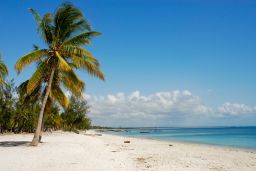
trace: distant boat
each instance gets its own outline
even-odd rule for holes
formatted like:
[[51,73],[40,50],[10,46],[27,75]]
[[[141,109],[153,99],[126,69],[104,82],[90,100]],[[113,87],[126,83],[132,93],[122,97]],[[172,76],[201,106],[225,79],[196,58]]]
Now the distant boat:
[[108,131],[117,132],[123,132],[125,130],[117,129],[111,129]]
[[140,133],[144,134],[149,133],[151,132],[145,131],[141,131]]

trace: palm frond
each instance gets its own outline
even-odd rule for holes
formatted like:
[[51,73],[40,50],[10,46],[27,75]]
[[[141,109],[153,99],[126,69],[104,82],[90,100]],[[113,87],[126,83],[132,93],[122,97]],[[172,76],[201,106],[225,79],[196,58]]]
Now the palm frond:
[[103,73],[98,65],[98,61],[94,58],[79,57],[75,56],[71,56],[70,58],[71,58],[73,62],[77,67],[78,68],[84,69],[91,75],[101,79],[101,80],[105,80],[104,74]]
[[73,69],[69,66],[69,65],[58,52],[56,52],[56,56],[58,59],[58,61],[59,69],[65,71],[69,71]]
[[34,10],[31,8],[29,9],[30,11],[33,15],[36,21],[37,25],[37,30],[41,35],[45,42],[51,44],[53,40],[53,28],[52,23],[53,19],[51,14],[49,13],[43,16],[43,18]]
[[33,15],[37,25],[41,25],[40,24],[42,20],[42,19],[39,13],[37,13],[34,9],[30,8],[29,9],[29,10],[32,14]]
[[98,66],[99,66],[99,63],[88,50],[85,49],[78,46],[70,45],[66,45],[62,47],[64,55],[67,56],[75,56],[88,58],[88,60],[93,61],[94,61],[94,64]]
[[27,86],[29,82],[29,80],[26,80],[26,81],[22,83],[19,85],[17,91],[18,89],[19,94],[23,97],[24,97],[24,103],[31,101],[29,102],[32,102],[33,100],[34,103],[40,99],[41,93],[41,87],[42,89],[41,85],[37,86],[30,94],[27,94]]
[[47,68],[45,63],[40,63],[40,64],[37,69],[36,71],[29,80],[28,84],[27,85],[27,94],[30,95],[40,84],[43,80],[43,77]]
[[23,95],[21,96],[26,96],[27,92],[27,85],[29,81],[30,80],[27,80],[23,82],[18,86],[18,90],[19,94]]
[[64,3],[58,8],[55,14],[54,24],[55,26],[54,35],[55,35],[57,39],[61,40],[62,42],[68,38],[73,33],[81,29],[82,28],[90,31],[91,29],[90,25],[89,24],[85,18],[83,16],[82,12],[71,4],[69,3]]
[[102,79],[100,80],[105,80],[104,74],[103,73],[100,68],[100,66],[98,60],[94,58],[90,52],[83,48],[81,48],[77,46],[69,45],[65,45],[67,46],[63,46],[62,48],[64,52],[65,56],[69,56],[69,57],[76,66],[77,68],[86,69],[89,74],[96,77]]
[[51,98],[52,98],[56,99],[61,106],[66,109],[67,108],[69,103],[68,99],[65,95],[64,93],[59,86],[53,86],[51,90],[51,95],[50,93]]
[[29,53],[25,55],[18,60],[15,65],[15,69],[20,73],[25,67],[33,62],[40,60],[41,58],[47,55],[47,50],[45,49],[40,49],[42,50],[37,50]]
[[82,91],[83,92],[85,85],[83,81],[78,78],[76,74],[72,71],[70,72],[61,72],[61,78],[60,78],[65,88],[69,90],[73,93],[77,95],[81,95]]
[[0,84],[6,83],[5,82],[4,80],[5,78],[8,74],[8,69],[6,65],[4,63],[1,57],[0,55]]
[[35,44],[33,44],[33,49],[34,51],[39,50],[39,46],[38,46]]
[[63,44],[64,45],[73,45],[78,46],[85,45],[89,45],[91,44],[90,40],[91,38],[102,34],[100,32],[90,31],[92,32],[88,32],[82,33],[69,39],[70,40],[66,40]]
[[42,22],[39,28],[39,29],[41,32],[42,36],[46,43],[50,44],[52,43],[54,38],[53,33],[53,26],[52,28],[51,24],[53,20],[52,17],[50,13],[49,13],[45,15],[44,16]]

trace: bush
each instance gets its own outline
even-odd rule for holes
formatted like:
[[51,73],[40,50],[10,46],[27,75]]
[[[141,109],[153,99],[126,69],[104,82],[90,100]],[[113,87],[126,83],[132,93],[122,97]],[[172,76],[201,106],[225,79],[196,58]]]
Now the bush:
[[81,97],[79,98],[72,95],[70,99],[70,103],[68,108],[63,112],[61,116],[63,120],[63,129],[69,131],[73,131],[86,129],[90,128],[91,124],[91,122],[89,118],[88,119],[87,114],[89,111],[89,106],[87,105],[87,101]]
[[0,92],[0,131],[1,133],[9,131],[13,131],[13,128],[15,124],[14,121],[15,115],[15,111],[14,107],[15,103],[15,99],[13,95],[15,91],[14,83],[13,79],[12,81],[5,84],[2,84],[0,88],[1,89]]
[[45,119],[44,126],[45,130],[57,130],[62,128],[63,121],[62,119],[59,111],[60,111],[59,107],[57,105],[53,105],[50,113],[46,113],[45,115]]

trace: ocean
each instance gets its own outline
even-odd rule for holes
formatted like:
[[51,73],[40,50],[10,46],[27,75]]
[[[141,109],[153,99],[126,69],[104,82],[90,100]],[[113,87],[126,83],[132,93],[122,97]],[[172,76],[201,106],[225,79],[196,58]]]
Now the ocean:
[[117,129],[109,130],[108,133],[118,135],[133,137],[148,138],[157,140],[172,141],[195,143],[223,146],[242,148],[252,149],[256,150],[256,127],[215,127],[207,128],[133,128]]

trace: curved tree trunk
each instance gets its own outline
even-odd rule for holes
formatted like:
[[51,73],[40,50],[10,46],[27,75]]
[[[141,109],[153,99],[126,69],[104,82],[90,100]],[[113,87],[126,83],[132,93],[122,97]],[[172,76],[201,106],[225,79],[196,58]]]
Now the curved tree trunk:
[[43,142],[42,141],[42,135],[44,131],[45,115],[45,113],[44,111],[42,122],[41,130],[39,136],[39,143]]
[[49,80],[48,85],[45,96],[44,97],[41,109],[39,115],[38,121],[37,128],[35,132],[34,137],[31,143],[32,146],[37,146],[39,142],[39,138],[42,126],[43,117],[44,113],[44,110],[46,105],[47,99],[48,99],[51,88],[52,83],[54,74],[55,73],[55,69],[54,68],[51,72],[51,75]]
[[[42,135],[44,131],[45,127],[44,126],[45,122],[45,118],[46,112],[44,108],[44,112],[42,122],[41,131],[39,137],[39,143],[42,143]],[[47,100],[46,104],[47,106],[48,98]],[[45,105],[45,107],[46,107],[46,106]]]

